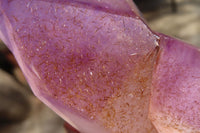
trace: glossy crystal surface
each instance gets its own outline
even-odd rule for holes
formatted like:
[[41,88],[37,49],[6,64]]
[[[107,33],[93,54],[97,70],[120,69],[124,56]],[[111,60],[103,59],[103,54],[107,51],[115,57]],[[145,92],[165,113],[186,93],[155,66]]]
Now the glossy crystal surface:
[[[152,33],[133,11],[134,7],[130,5],[127,1],[116,1],[116,5],[110,4],[114,2],[102,1],[73,1],[67,0],[63,1],[39,0],[35,1],[25,0],[15,0],[8,2],[1,2],[3,12],[2,13],[1,29],[5,27],[9,29],[3,30],[3,39],[7,44],[14,54],[18,61],[34,93],[38,97],[77,129],[82,132],[92,133],[97,132],[101,133],[106,132],[139,132],[143,133],[150,132],[156,132],[152,124],[148,119],[148,110],[152,67],[154,62],[158,44],[158,37]],[[8,36],[4,33],[7,32]]]
[[[131,0],[55,0],[6,0],[0,2],[0,37],[6,44],[14,54],[35,95],[59,115],[80,132],[87,133],[157,133],[156,129],[161,133],[173,132],[176,133],[181,133],[188,128],[188,132],[199,131],[199,85],[198,80],[199,64],[199,50],[177,40],[172,39],[163,35],[152,32],[143,21],[138,10]],[[177,123],[181,130],[175,130]]]

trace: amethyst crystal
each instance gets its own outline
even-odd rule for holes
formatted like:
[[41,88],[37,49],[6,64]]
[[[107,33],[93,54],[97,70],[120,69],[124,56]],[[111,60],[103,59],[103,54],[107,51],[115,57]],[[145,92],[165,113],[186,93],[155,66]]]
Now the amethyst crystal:
[[[165,125],[171,120],[176,123],[170,122],[170,128],[175,129],[177,124],[188,127],[193,131],[200,131],[199,100],[198,73],[195,74],[196,78],[192,77],[193,72],[198,72],[198,61],[200,55],[199,50],[181,42],[159,34],[152,32],[143,21],[139,12],[131,0],[33,0],[5,0],[0,2],[0,37],[14,54],[25,76],[35,95],[76,129],[84,133],[157,133],[166,133]],[[181,83],[191,82],[190,88],[184,88],[186,97],[182,96],[183,101],[174,103],[169,100],[178,100],[176,98],[161,102],[160,101],[169,99],[172,91],[174,97],[179,97],[178,91],[182,91],[183,84],[173,89],[173,82],[168,83],[174,75]],[[186,74],[180,74],[180,67],[171,67],[184,57],[186,60],[186,64],[193,67],[184,70],[189,72]],[[165,60],[172,56],[174,60],[171,66]],[[183,110],[187,111],[187,107],[191,109],[184,117],[184,112],[180,113]],[[171,68],[165,76],[158,77]],[[180,49],[179,53],[170,49]],[[151,88],[152,76],[153,74],[153,85]],[[166,96],[158,97],[164,93]],[[173,108],[177,106],[178,111]],[[166,115],[170,120],[165,119]],[[180,54],[181,50],[185,54]],[[184,107],[178,105],[182,103]],[[154,122],[155,128],[151,122]],[[195,65],[196,69],[192,70]],[[169,84],[166,88],[165,84]],[[197,102],[192,104],[189,102]],[[148,116],[150,112],[150,120]],[[179,63],[184,63],[182,60]]]
[[150,107],[150,118],[156,127],[159,133],[200,133],[200,53],[198,49],[192,46],[180,41],[161,34],[160,35],[161,39],[160,44],[160,49],[157,60],[155,69],[153,73],[151,98]]

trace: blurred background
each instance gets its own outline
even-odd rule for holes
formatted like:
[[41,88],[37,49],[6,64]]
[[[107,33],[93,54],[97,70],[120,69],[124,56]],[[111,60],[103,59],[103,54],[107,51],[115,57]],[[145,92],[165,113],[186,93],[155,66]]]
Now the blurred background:
[[[0,133],[67,133],[75,133],[75,131],[71,131],[67,125],[68,131],[65,130],[64,125],[64,121],[53,112],[36,98],[32,93],[24,77],[13,56],[3,43],[0,40]],[[200,46],[200,0],[134,0],[143,14],[143,16],[146,20],[148,25],[155,31],[163,33],[174,37],[179,38],[191,44]]]

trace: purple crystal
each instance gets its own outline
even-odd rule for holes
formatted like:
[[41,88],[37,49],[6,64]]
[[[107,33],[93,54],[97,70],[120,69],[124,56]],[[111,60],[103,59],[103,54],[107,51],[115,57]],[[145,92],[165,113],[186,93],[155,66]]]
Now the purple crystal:
[[[166,132],[164,126],[159,126],[160,118],[154,113],[154,109],[160,114],[159,108],[165,109],[165,104],[157,104],[158,101],[156,89],[156,81],[168,79],[167,76],[159,79],[160,69],[158,69],[161,65],[161,72],[166,70],[171,66],[162,67],[162,60],[171,56],[170,51],[175,59],[182,58],[180,52],[177,53],[164,46],[171,46],[185,49],[184,53],[189,52],[199,55],[199,51],[179,41],[153,33],[144,23],[135,5],[129,0],[87,0],[83,1],[79,0],[10,0],[0,1],[0,37],[6,44],[14,54],[35,95],[74,127],[82,132],[93,133],[107,133],[111,132],[116,133],[122,132],[139,133],[158,133],[148,118],[150,99],[151,94],[150,118],[153,122],[160,133]],[[176,120],[177,116],[183,119],[189,127],[194,128],[199,131],[198,127],[199,117],[197,111],[197,117],[194,122],[188,123],[186,119],[195,117],[191,114],[184,117],[178,113],[171,117]],[[152,72],[156,64],[156,69],[153,75],[153,82],[152,95],[151,93]],[[189,104],[190,108],[199,103],[198,96],[191,100],[198,100],[196,104]],[[187,58],[189,65],[195,65],[189,61],[193,56]],[[187,79],[180,76],[176,76],[181,80]],[[176,74],[174,69],[169,74]],[[194,88],[197,88],[198,84],[194,83]],[[163,87],[162,91],[170,91]],[[170,111],[175,114],[175,109]],[[164,112],[167,116],[170,112]],[[193,96],[188,93],[187,97]],[[159,49],[159,43],[161,43],[161,47]],[[197,123],[197,127],[192,125]]]
[[156,127],[160,133],[196,133],[200,132],[200,53],[198,49],[192,46],[180,41],[161,34],[160,35],[161,39],[160,44],[160,49],[155,70],[153,75],[150,110],[150,117]]

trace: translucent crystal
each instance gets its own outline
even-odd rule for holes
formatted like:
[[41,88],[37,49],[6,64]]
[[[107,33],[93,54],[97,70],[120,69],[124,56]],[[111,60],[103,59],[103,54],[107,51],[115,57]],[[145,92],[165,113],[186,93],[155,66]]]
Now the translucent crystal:
[[[84,133],[158,133],[150,121],[150,118],[160,133],[167,133],[165,126],[168,121],[165,117],[177,121],[182,127],[181,122],[192,128],[196,129],[192,131],[199,131],[199,96],[193,97],[193,93],[199,94],[198,83],[198,75],[191,75],[198,70],[197,59],[193,60],[196,54],[199,60],[199,51],[183,43],[153,32],[149,29],[143,21],[138,10],[130,0],[43,0],[5,0],[0,2],[0,37],[6,44],[14,54],[35,95],[76,129]],[[189,101],[182,105],[182,102],[170,102],[158,104],[161,101],[172,97],[162,96],[160,100],[157,95],[168,94],[172,93],[165,87],[177,84],[180,88],[172,92],[176,98],[171,101],[178,100],[179,95],[176,92],[180,90],[187,96],[181,100]],[[190,84],[195,91],[190,94],[187,89],[182,89],[182,83],[188,83],[195,78],[195,81]],[[195,103],[186,106],[191,108],[192,111],[180,114],[174,108],[178,109],[184,107],[192,101]],[[188,68],[174,67],[169,65],[170,61],[179,63],[180,58],[183,63],[183,67],[186,63]],[[171,79],[170,74],[176,76],[178,82],[165,82]],[[182,69],[190,71],[181,75]],[[160,76],[161,72],[166,72],[166,76]],[[153,85],[151,88],[152,75],[153,74]],[[163,111],[164,118],[159,115]],[[189,78],[183,76],[191,74]],[[181,54],[182,49],[185,54]],[[197,77],[192,79],[192,76],[197,76]],[[149,113],[149,104],[151,105]],[[189,123],[188,120],[194,121]],[[187,49],[189,53],[186,55]],[[173,125],[169,125],[173,129]],[[183,61],[186,57],[186,62]],[[155,67],[154,74],[152,73]],[[187,79],[187,82],[183,81]],[[167,60],[163,63],[166,58]]]
[[160,133],[200,133],[200,53],[198,49],[192,46],[180,41],[161,34],[161,41],[160,52],[158,57],[157,64],[155,70],[153,74],[152,88],[150,108],[150,117],[156,127]]

